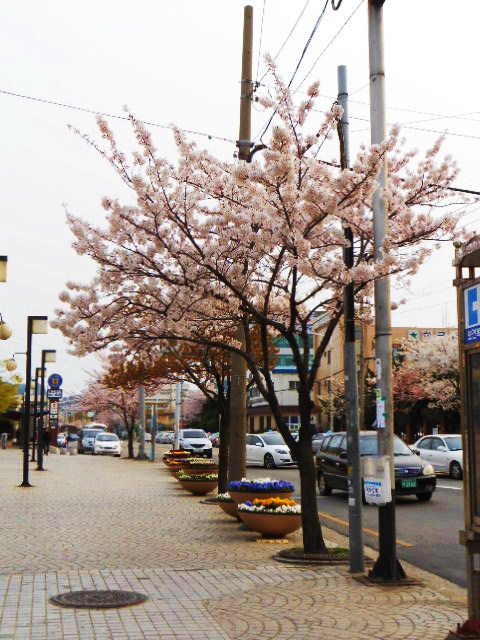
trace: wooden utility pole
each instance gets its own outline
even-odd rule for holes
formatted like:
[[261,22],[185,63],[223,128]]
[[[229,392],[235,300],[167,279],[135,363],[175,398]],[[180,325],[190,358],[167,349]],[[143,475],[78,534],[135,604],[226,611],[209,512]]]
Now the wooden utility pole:
[[[232,352],[231,367],[230,408],[229,427],[230,431],[229,448],[229,464],[228,477],[229,481],[239,480],[246,475],[246,425],[247,421],[246,408],[246,382],[247,368],[245,359],[238,354]],[[239,138],[237,142],[239,160],[249,162],[251,145],[251,111],[252,89],[252,58],[253,36],[253,6],[244,6],[244,19],[240,111]],[[241,349],[245,349],[245,338],[243,326],[239,323],[236,333],[236,338],[241,345]]]

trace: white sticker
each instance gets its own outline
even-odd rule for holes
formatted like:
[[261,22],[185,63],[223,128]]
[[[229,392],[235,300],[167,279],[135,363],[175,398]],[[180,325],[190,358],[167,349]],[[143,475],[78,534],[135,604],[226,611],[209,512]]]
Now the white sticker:
[[377,358],[375,362],[376,362],[376,372],[377,380],[381,380],[382,378],[382,367],[380,358]]
[[348,501],[348,506],[354,507],[356,503],[355,498],[349,498]]

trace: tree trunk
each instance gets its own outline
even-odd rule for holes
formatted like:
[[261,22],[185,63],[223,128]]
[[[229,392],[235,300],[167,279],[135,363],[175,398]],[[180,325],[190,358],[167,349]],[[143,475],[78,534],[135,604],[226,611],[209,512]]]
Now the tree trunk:
[[133,425],[129,425],[128,427],[127,425],[128,441],[128,458],[133,460],[134,456],[134,448],[133,444],[134,438],[134,427]]

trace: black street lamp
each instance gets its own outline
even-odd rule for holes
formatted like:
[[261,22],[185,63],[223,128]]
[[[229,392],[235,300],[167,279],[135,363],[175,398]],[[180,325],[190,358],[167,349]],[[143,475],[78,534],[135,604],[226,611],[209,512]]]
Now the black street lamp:
[[27,321],[27,346],[26,350],[25,403],[23,421],[23,479],[20,487],[31,487],[29,480],[29,447],[30,425],[30,408],[31,404],[30,391],[31,384],[32,334],[46,334],[48,327],[48,316],[28,316]]
[[38,471],[44,471],[43,463],[44,441],[44,413],[45,379],[45,363],[54,363],[56,360],[56,350],[42,350],[41,367],[40,405],[38,431],[37,470]]
[[34,412],[33,430],[32,449],[32,453],[31,462],[36,462],[35,454],[36,448],[37,423],[38,405],[38,381],[42,371],[41,367],[36,367],[35,372],[34,398]]

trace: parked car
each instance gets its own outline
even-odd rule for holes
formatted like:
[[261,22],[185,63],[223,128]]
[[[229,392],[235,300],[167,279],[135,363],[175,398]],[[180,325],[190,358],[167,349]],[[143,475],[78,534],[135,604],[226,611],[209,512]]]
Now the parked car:
[[[432,465],[424,462],[409,449],[400,438],[394,436],[395,493],[400,496],[409,495],[415,495],[419,501],[429,501],[436,487],[436,477]],[[326,436],[316,457],[318,487],[321,495],[326,496],[331,495],[333,489],[347,491],[348,472],[347,467],[346,434],[342,432]],[[377,455],[377,431],[366,431],[360,433],[360,456]]]
[[92,454],[95,455],[110,454],[119,457],[121,454],[121,443],[117,435],[112,433],[98,432],[95,438],[93,446],[93,450]]
[[280,433],[276,432],[268,432],[259,434],[248,434],[246,438],[246,464],[263,466],[268,469],[272,469],[278,466],[291,466],[297,463],[292,457],[289,449]]
[[67,434],[65,433],[59,433],[57,436],[57,446],[61,448],[65,448],[66,446],[66,438]]
[[145,443],[151,443],[152,439],[152,437],[151,433],[145,433],[144,435],[144,439]]
[[179,440],[180,448],[186,451],[188,451],[198,456],[212,458],[212,444],[204,430],[200,429],[180,429]]
[[460,434],[439,435],[425,436],[419,439],[411,448],[413,452],[420,456],[423,461],[431,464],[436,472],[448,473],[454,479],[462,480],[463,474],[463,456],[462,439]]
[[173,437],[173,432],[167,431],[159,431],[156,436],[156,442],[159,444],[169,444],[170,440],[169,441],[170,435]]
[[93,447],[96,435],[100,433],[104,433],[104,429],[100,428],[90,429],[85,428],[81,430],[79,442],[78,447],[78,452],[83,455],[85,452],[89,452],[93,453]]
[[317,453],[318,453],[325,438],[325,433],[320,432],[315,434],[312,438],[312,449],[314,457]]

